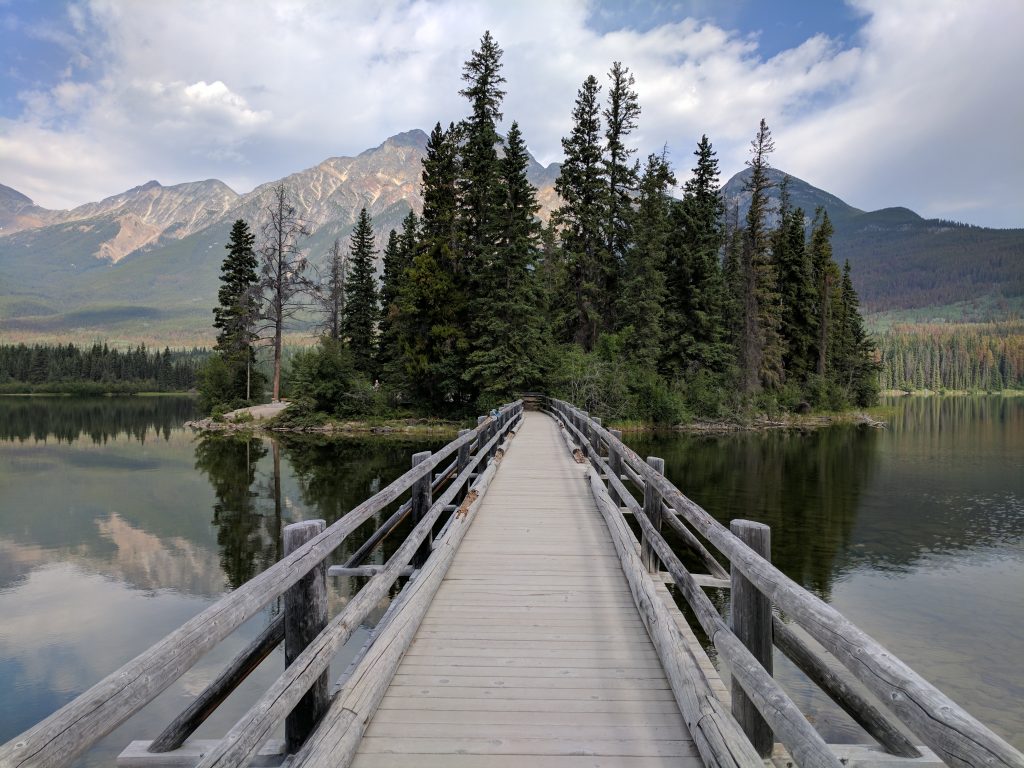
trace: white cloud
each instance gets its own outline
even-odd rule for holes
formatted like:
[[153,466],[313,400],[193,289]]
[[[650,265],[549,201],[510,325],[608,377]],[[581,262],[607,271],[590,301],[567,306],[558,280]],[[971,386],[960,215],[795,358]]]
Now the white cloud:
[[819,34],[769,59],[759,53],[756,38],[688,18],[644,32],[623,30],[600,35],[588,27],[585,1],[482,3],[465,0],[394,0],[385,3],[321,2],[130,3],[92,0],[69,9],[88,80],[67,79],[49,92],[25,94],[23,116],[0,122],[1,181],[50,206],[65,206],[111,194],[153,177],[167,183],[218,176],[240,191],[335,155],[356,153],[399,131],[459,119],[466,110],[458,92],[462,63],[487,28],[505,49],[506,123],[518,119],[532,150],[544,163],[559,159],[575,92],[587,73],[604,74],[613,60],[621,60],[634,71],[644,112],[637,138],[641,156],[668,143],[683,176],[702,132],[712,137],[727,175],[740,169],[759,118],[766,116],[777,138],[776,165],[865,207],[905,204],[925,214],[1000,225],[1021,224],[1022,196],[1015,179],[1024,159],[1017,136],[1024,112],[1015,80],[1023,62],[1015,31],[1024,28],[1024,4],[982,0],[967,6],[957,0],[856,0],[866,24],[852,49]]

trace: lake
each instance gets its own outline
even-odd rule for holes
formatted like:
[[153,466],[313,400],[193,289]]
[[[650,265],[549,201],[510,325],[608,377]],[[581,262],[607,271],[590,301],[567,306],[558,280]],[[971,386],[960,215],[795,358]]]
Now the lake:
[[[192,400],[177,397],[139,398],[0,398],[0,743],[7,740],[55,710],[280,556],[280,527],[292,521],[337,517],[408,469],[412,452],[439,448],[446,440],[288,438],[279,440],[198,437],[181,425],[195,414]],[[1024,680],[1024,398],[962,397],[889,401],[886,430],[841,426],[804,434],[779,432],[706,438],[676,435],[627,435],[627,442],[643,455],[662,456],[670,479],[723,522],[742,516],[772,525],[773,559],[785,572],[835,606],[1017,747],[1024,747],[1021,718]],[[129,739],[154,737],[247,641],[272,620],[274,605],[225,641],[143,711],[115,731],[78,762],[84,766],[110,765]],[[830,741],[858,739],[856,727],[779,660],[776,673]],[[272,655],[196,735],[208,738],[222,735],[282,668],[281,650]],[[349,579],[331,579],[331,613],[340,609],[355,586]],[[372,530],[372,521],[352,535],[331,561],[340,563]],[[337,658],[331,677],[339,675],[366,634],[364,629]],[[399,543],[402,532],[385,541],[387,554]],[[725,610],[729,595],[714,593]]]

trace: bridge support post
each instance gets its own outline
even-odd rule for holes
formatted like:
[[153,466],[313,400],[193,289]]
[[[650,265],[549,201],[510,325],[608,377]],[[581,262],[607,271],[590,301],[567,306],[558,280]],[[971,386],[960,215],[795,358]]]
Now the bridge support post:
[[[600,443],[600,437],[598,431],[592,427],[591,428],[590,437],[591,443],[598,456],[601,456]],[[598,426],[602,426],[602,420],[598,417],[592,417],[591,421]]]
[[[660,531],[662,527],[662,501],[661,496],[653,486],[652,482],[645,483],[643,512],[650,521],[656,530]],[[645,537],[642,537],[641,546],[641,555],[643,563],[650,573],[657,573],[660,569],[660,565],[652,547]],[[647,457],[647,464],[660,474],[664,474],[664,460],[657,457]]]
[[[621,479],[622,470],[621,463],[621,457],[618,451],[609,443],[608,450],[608,461],[609,473]],[[625,501],[619,497],[613,484],[610,481],[608,484],[610,496],[617,506],[621,507]],[[622,432],[619,430],[608,430],[614,439],[621,440]]]
[[[326,564],[322,562],[283,594],[285,666],[289,666],[328,624],[328,611],[326,581]],[[329,672],[324,672],[286,718],[285,729],[286,753],[295,754],[312,732],[329,706]],[[311,520],[285,526],[283,533],[284,555],[288,555],[324,531],[326,527],[325,520]]]
[[[734,633],[771,676],[773,672],[773,650],[771,601],[754,586],[735,567],[731,569],[731,628]],[[773,749],[774,737],[772,730],[734,678],[732,682],[732,714],[761,756],[767,757]],[[770,562],[770,526],[746,520],[733,520],[730,524],[730,531],[758,554]]]
[[[467,442],[460,447],[457,454],[456,478],[463,473],[470,461],[470,444]],[[472,430],[464,429],[457,432],[460,439]],[[460,503],[465,494],[464,491],[460,491],[456,498],[456,503]]]
[[[432,491],[430,478],[429,474],[413,484],[411,494],[411,520],[414,526],[426,515],[432,504]],[[421,568],[431,554],[432,548],[432,532],[426,536],[410,563],[416,568]],[[431,451],[424,451],[413,455],[411,462],[413,468],[431,456]]]

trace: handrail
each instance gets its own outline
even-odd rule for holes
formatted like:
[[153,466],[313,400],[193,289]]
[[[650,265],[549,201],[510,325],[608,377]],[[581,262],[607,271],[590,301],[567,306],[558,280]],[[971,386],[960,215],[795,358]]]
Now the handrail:
[[1024,755],[960,707],[874,639],[829,605],[803,588],[755,552],[606,429],[565,401],[549,398],[563,418],[580,420],[591,435],[597,435],[646,483],[650,483],[660,496],[706,539],[718,549],[745,578],[819,642],[892,710],[899,720],[948,764],[956,766],[1003,766],[1024,768]]
[[[0,768],[53,768],[69,764],[75,757],[141,709],[189,669],[201,657],[238,627],[295,584],[320,563],[357,528],[408,490],[420,479],[427,477],[445,460],[473,441],[494,429],[493,420],[488,418],[406,472],[383,489],[351,510],[322,533],[219,600],[33,727],[0,746]],[[499,410],[503,417],[522,406],[521,400],[505,405]]]

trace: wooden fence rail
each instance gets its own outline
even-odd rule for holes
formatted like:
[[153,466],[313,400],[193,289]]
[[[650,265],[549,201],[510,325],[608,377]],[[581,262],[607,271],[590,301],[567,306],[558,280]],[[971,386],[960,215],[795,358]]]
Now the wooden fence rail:
[[[735,637],[716,612],[713,617],[702,608],[702,592],[621,481],[630,479],[643,494],[650,489],[699,535],[716,548],[739,574],[827,650],[890,709],[900,722],[950,766],[1002,766],[1024,768],[1024,755],[960,707],[839,612],[797,584],[676,488],[670,481],[585,412],[563,401],[549,398],[544,402],[576,436],[580,446],[605,473],[618,498],[630,506],[656,554],[665,564],[703,626],[706,621],[714,631],[704,627],[710,638],[720,635],[729,646]],[[867,718],[858,698],[852,706],[861,710],[861,720],[882,717],[876,734],[888,730],[895,733],[886,746],[893,753],[911,755],[914,748],[872,706]],[[830,696],[844,698],[844,686],[831,679],[826,690]],[[771,723],[776,702],[769,700],[757,709]],[[743,663],[739,675],[758,673]],[[745,660],[742,642],[734,653]],[[602,446],[613,460],[609,463],[601,455]],[[819,659],[816,668],[827,666]],[[805,644],[801,650],[813,653]]]
[[[420,480],[432,481],[435,470],[452,457],[461,463],[472,444],[494,451],[483,435],[494,436],[522,411],[521,400],[501,407],[496,418],[485,420],[410,469],[371,498],[364,501],[317,536],[212,605],[41,722],[0,746],[0,768],[54,768],[70,764],[77,756],[145,706],[194,665],[196,661],[244,623],[318,567],[354,530],[409,491]],[[478,457],[486,452],[478,449]]]

